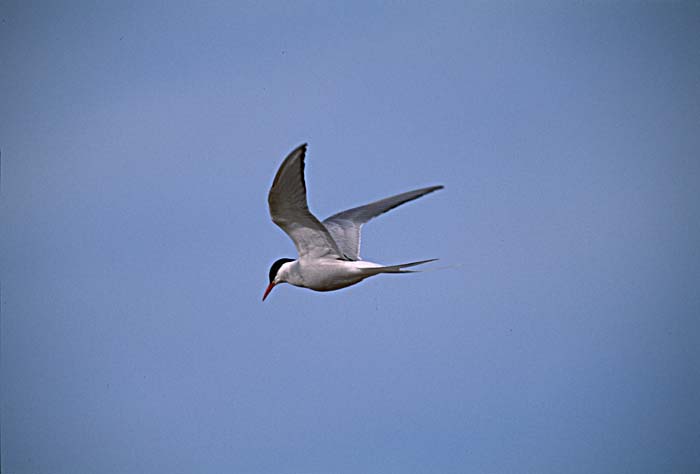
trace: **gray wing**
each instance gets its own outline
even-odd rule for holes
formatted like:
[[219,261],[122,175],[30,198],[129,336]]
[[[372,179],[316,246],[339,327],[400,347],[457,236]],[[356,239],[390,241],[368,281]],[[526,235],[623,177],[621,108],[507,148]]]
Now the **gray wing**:
[[281,165],[275,177],[268,196],[270,214],[274,223],[284,230],[293,241],[300,257],[331,257],[342,258],[341,252],[327,229],[308,209],[304,176],[304,161],[307,144],[302,144],[290,153]]
[[371,219],[396,207],[444,187],[438,185],[407,192],[383,199],[338,213],[324,220],[323,224],[328,230],[343,254],[353,260],[359,260],[361,226]]

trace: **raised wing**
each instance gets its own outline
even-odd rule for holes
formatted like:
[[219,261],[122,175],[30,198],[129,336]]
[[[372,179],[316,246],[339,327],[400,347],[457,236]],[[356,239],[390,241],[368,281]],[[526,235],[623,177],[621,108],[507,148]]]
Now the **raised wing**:
[[359,255],[362,225],[371,219],[403,204],[435,191],[444,188],[438,185],[407,192],[383,199],[338,213],[324,220],[323,224],[328,230],[344,256],[353,260],[360,260]]
[[302,144],[294,150],[287,156],[277,172],[268,196],[270,214],[274,223],[284,230],[294,242],[300,258],[309,257],[315,258],[322,257],[331,257],[342,258],[341,252],[327,229],[308,209],[304,176],[304,162],[307,144]]

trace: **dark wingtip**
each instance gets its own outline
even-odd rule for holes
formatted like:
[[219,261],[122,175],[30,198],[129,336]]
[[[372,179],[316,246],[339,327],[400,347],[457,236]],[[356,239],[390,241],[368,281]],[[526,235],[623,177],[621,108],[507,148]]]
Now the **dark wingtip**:
[[434,186],[430,186],[416,190],[417,191],[421,191],[421,194],[415,198],[425,196],[425,195],[445,188],[444,187],[443,185],[432,185]]
[[302,160],[302,162],[305,155],[307,148],[307,143],[302,143],[291,151],[287,156],[285,159],[285,161],[299,154],[301,155]]
[[279,167],[274,177],[272,187],[274,188],[279,181],[280,177],[290,161],[297,157],[300,157],[301,167],[302,181],[305,191],[305,183],[303,179],[303,175],[305,164],[305,158],[307,143],[303,143],[298,146],[287,155]]

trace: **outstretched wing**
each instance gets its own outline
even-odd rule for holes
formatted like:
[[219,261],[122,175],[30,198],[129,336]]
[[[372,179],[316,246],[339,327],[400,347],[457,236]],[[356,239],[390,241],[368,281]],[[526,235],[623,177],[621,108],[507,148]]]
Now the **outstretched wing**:
[[360,260],[359,255],[362,225],[371,219],[403,204],[435,191],[444,188],[438,185],[407,192],[383,199],[338,213],[324,220],[323,224],[328,230],[342,253],[347,257],[353,260]]
[[287,156],[277,172],[268,196],[270,214],[274,223],[287,233],[294,243],[300,258],[309,257],[315,258],[322,257],[342,257],[340,250],[327,229],[308,209],[304,176],[304,162],[307,144],[302,144],[294,150]]

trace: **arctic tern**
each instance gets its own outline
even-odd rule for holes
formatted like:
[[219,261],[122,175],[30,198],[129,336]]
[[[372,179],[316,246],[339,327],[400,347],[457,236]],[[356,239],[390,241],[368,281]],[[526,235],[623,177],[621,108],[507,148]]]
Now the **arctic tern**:
[[307,144],[302,144],[291,152],[285,159],[276,174],[268,196],[268,201],[271,218],[293,241],[298,253],[298,259],[282,258],[273,263],[269,272],[269,283],[263,295],[263,302],[276,284],[285,283],[318,291],[332,291],[356,284],[369,277],[383,273],[414,273],[404,269],[436,260],[431,259],[386,266],[363,260],[359,256],[361,226],[371,219],[396,207],[444,187],[440,185],[427,187],[403,193],[335,214],[321,222],[308,209],[304,171]]

